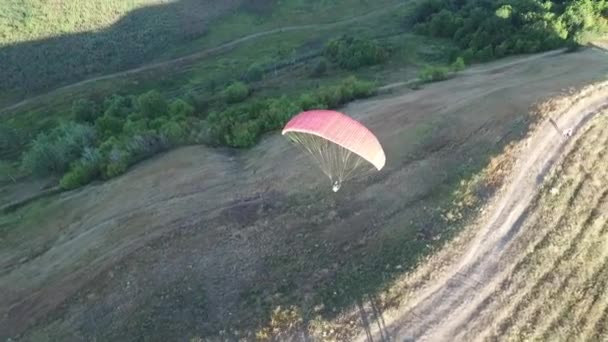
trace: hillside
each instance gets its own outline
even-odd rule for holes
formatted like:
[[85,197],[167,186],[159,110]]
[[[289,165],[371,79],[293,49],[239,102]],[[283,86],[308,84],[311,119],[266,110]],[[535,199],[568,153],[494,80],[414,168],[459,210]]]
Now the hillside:
[[[604,34],[608,33],[608,0],[415,0],[261,0],[241,1],[173,0],[85,1],[7,0],[0,7],[0,341],[106,341],[309,340],[332,341],[415,339],[433,341],[606,339],[605,262],[605,159],[608,58]],[[344,183],[337,194],[314,163],[278,132],[301,110],[335,108],[361,121],[379,138],[388,158],[383,170]],[[571,139],[560,135],[571,128]]]
[[[608,61],[597,49],[579,53],[503,62],[470,70],[468,74],[412,92],[403,90],[386,97],[358,102],[343,108],[379,134],[390,158],[386,170],[368,179],[355,180],[334,196],[308,159],[277,134],[272,134],[251,150],[242,151],[187,147],[158,157],[113,180],[43,200],[2,217],[2,270],[0,282],[3,289],[0,313],[7,318],[0,330],[29,339],[67,340],[78,337],[105,339],[120,337],[171,339],[234,335],[247,336],[273,334],[272,330],[263,330],[277,306],[294,311],[275,311],[273,324],[291,324],[296,331],[308,325],[312,334],[340,334],[349,336],[366,323],[354,317],[354,324],[334,325],[333,320],[374,298],[384,298],[383,292],[410,269],[418,258],[438,249],[465,221],[458,218],[477,206],[505,176],[481,173],[491,156],[498,156],[508,143],[518,141],[537,117],[529,112],[532,105],[571,87],[578,87],[606,78]],[[444,213],[460,208],[448,221]],[[470,179],[463,189],[461,179]],[[464,206],[452,204],[466,201]]]

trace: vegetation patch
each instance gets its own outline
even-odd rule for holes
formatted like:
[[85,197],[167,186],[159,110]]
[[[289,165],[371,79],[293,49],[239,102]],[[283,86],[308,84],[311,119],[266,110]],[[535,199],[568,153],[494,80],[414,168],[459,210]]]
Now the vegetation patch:
[[604,1],[585,0],[563,1],[517,0],[493,2],[481,0],[452,1],[444,0],[426,0],[418,3],[414,10],[404,16],[404,24],[419,33],[431,36],[452,39],[463,51],[464,62],[482,62],[514,54],[539,52],[557,48],[584,44],[595,35],[608,32],[608,22],[605,17],[608,3]]

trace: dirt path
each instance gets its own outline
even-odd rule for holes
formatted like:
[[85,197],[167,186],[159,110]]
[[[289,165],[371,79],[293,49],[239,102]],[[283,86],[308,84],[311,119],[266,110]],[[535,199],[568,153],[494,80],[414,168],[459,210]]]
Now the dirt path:
[[362,15],[330,23],[301,25],[282,27],[252,34],[224,43],[218,46],[185,56],[165,61],[149,64],[132,69],[101,76],[91,78],[68,85],[57,88],[45,94],[37,95],[1,109],[0,114],[17,109],[43,97],[50,96],[59,92],[71,89],[99,81],[122,77],[172,65],[187,62],[191,62],[214,54],[223,52],[249,41],[278,33],[305,30],[317,30],[326,29],[360,21],[395,10],[395,9],[404,5],[404,2],[399,4],[367,13]]
[[[510,242],[518,235],[520,226],[528,213],[527,209],[539,189],[539,185],[547,173],[560,157],[569,141],[560,136],[549,122],[545,122],[535,132],[521,152],[521,159],[517,162],[510,185],[498,196],[475,239],[464,256],[441,278],[427,285],[419,292],[414,294],[414,299],[401,308],[383,317],[382,324],[370,324],[371,330],[359,336],[358,341],[402,340],[410,338],[419,341],[452,341],[465,332],[466,325],[477,319],[490,294],[496,290],[500,280],[504,279],[508,271],[499,261]],[[574,134],[594,115],[608,107],[608,82],[581,96],[581,100],[556,119],[559,127],[565,129],[572,128]],[[487,72],[491,69],[487,69],[479,72]]]

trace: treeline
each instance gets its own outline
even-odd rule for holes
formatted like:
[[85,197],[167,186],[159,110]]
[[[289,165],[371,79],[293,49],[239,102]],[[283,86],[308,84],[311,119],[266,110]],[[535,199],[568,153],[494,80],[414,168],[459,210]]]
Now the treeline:
[[431,36],[452,39],[463,51],[462,56],[467,63],[473,61],[485,61],[513,54],[538,52],[566,46],[573,48],[585,43],[596,34],[608,31],[608,24],[606,19],[608,4],[605,0],[573,0],[569,1],[511,0],[494,1],[490,0],[425,0],[418,3],[414,10],[405,16],[404,23],[419,33]]
[[375,89],[374,84],[351,77],[336,85],[320,87],[296,97],[285,97],[258,99],[247,99],[250,93],[248,86],[238,82],[228,86],[222,94],[227,109],[210,112],[206,115],[197,112],[191,104],[181,99],[168,100],[156,90],[136,96],[113,95],[101,103],[85,100],[74,101],[71,113],[71,120],[64,122],[48,131],[39,133],[21,159],[21,167],[24,172],[38,176],[61,175],[61,187],[68,189],[76,188],[96,179],[108,179],[124,173],[129,166],[153,155],[173,147],[188,144],[206,144],[214,146],[249,147],[256,143],[262,134],[282,127],[289,118],[301,111],[314,108],[334,108],[354,99],[371,96]]

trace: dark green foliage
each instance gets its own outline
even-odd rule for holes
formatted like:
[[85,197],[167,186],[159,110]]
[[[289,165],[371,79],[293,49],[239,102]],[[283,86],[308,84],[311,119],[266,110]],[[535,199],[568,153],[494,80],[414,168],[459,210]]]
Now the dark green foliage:
[[124,124],[122,128],[122,132],[127,136],[134,136],[143,132],[147,132],[150,128],[148,120],[144,119],[129,118]]
[[133,105],[133,101],[132,97],[126,97],[119,95],[112,95],[104,101],[103,107],[104,109],[104,115],[111,116],[117,118],[126,118],[130,114],[136,110]]
[[[64,174],[60,184],[63,189],[73,189],[100,178],[107,179],[123,174],[131,165],[172,147],[190,143],[201,143],[242,148],[249,147],[256,143],[262,134],[282,127],[292,116],[305,109],[336,107],[354,99],[372,95],[375,89],[373,84],[351,77],[334,86],[323,87],[295,98],[285,97],[261,99],[233,105],[224,110],[209,113],[205,121],[196,118],[194,107],[179,98],[168,103],[158,91],[151,91],[136,97],[113,95],[104,101],[102,108],[94,112],[87,110],[93,106],[90,101],[80,101],[74,104],[74,116],[83,121],[91,120],[96,112],[104,114],[94,120],[94,126],[72,122],[61,125],[47,133],[40,134],[32,144],[31,149],[22,157],[22,166],[24,170],[40,176]],[[238,82],[225,89],[226,100],[241,102],[248,96],[249,90],[245,84]],[[12,141],[12,130],[4,128],[0,130],[2,147]]]
[[80,99],[75,101],[72,105],[72,115],[74,119],[78,122],[89,123],[94,123],[97,118],[102,114],[100,110],[94,102],[89,100],[84,99]]
[[224,97],[227,103],[233,104],[236,103],[241,102],[248,97],[250,91],[247,85],[241,82],[235,82],[230,85],[224,90]]
[[247,70],[244,75],[244,79],[249,82],[255,82],[260,81],[263,77],[264,73],[264,69],[263,68],[260,64],[256,63],[253,63]]
[[137,109],[140,114],[147,118],[153,119],[168,114],[169,110],[169,106],[166,100],[163,95],[156,90],[152,90],[139,96],[136,101],[137,105]]
[[376,42],[376,41],[345,36],[342,37],[331,41],[326,45],[324,53],[327,58],[338,65],[342,68],[350,70],[355,70],[364,66],[374,65],[383,62],[389,53]]
[[160,134],[166,138],[170,144],[174,145],[178,145],[184,142],[187,136],[186,128],[185,128],[184,124],[173,121],[169,121],[161,126],[160,130]]
[[104,138],[112,136],[119,135],[122,131],[124,123],[124,119],[110,115],[106,113],[101,117],[97,119],[95,123],[95,127],[100,136]]
[[280,98],[254,101],[245,105],[235,106],[221,112],[211,112],[207,119],[208,130],[204,133],[210,143],[218,145],[226,145],[239,148],[252,146],[263,133],[282,127],[292,116],[305,109],[322,108],[335,108],[354,99],[367,97],[374,94],[375,88],[373,84],[351,77],[336,86],[318,88],[313,93],[302,94],[299,98],[291,99],[284,96]]
[[70,122],[71,123],[62,124],[47,134],[43,133],[39,134],[33,142],[29,150],[23,155],[21,167],[26,172],[39,176],[56,175],[61,174],[66,171],[72,162],[80,158],[83,151],[88,147],[92,147],[95,141],[95,132],[93,128],[89,126]]
[[176,99],[169,104],[169,116],[172,118],[185,118],[193,115],[195,111],[194,107],[185,101],[180,99]]
[[519,0],[490,1],[484,0],[426,0],[420,2],[414,11],[403,20],[408,25],[414,25],[416,32],[436,37],[449,38],[456,42],[464,52],[462,56],[465,62],[478,61],[486,61],[496,58],[514,54],[539,52],[555,48],[585,44],[590,35],[608,31],[606,20],[601,13],[608,8],[608,3],[604,1],[584,0],[557,1]]
[[230,146],[239,148],[252,146],[257,140],[260,134],[259,122],[255,120],[251,120],[253,121],[238,122],[233,125],[230,129],[229,133],[225,137],[226,143]]

